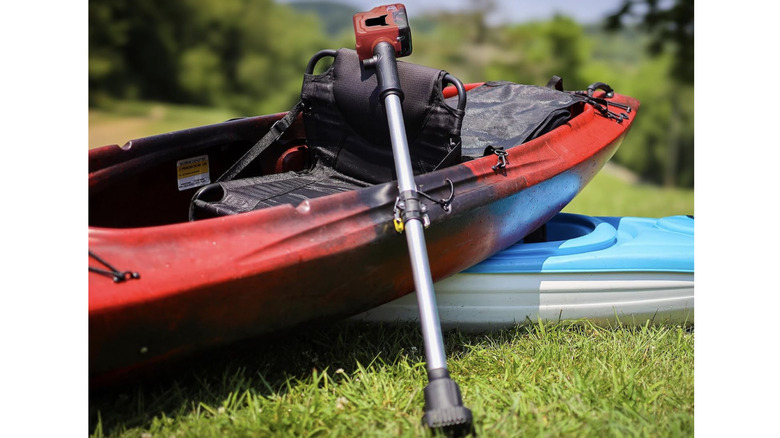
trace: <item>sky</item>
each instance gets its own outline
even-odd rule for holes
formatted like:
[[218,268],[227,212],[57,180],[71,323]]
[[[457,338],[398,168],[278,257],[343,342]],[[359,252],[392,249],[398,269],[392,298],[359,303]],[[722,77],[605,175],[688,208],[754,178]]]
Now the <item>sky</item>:
[[[507,22],[521,22],[551,18],[557,12],[571,17],[582,23],[592,23],[597,22],[616,10],[622,4],[623,0],[491,0],[495,7],[494,12],[488,16],[488,21],[492,24]],[[446,10],[453,11],[471,9],[475,3],[485,3],[484,0],[409,0],[400,2],[404,4],[410,17],[423,12]],[[375,0],[338,0],[343,3],[355,6],[358,12],[367,11],[377,6],[392,3],[399,0],[389,0],[384,2]],[[288,3],[296,0],[279,0],[283,3]]]

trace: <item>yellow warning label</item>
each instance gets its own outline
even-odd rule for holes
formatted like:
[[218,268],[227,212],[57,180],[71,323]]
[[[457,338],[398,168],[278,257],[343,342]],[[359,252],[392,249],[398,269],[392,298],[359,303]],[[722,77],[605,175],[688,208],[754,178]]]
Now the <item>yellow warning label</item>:
[[191,188],[202,186],[210,183],[208,156],[203,155],[196,157],[177,161],[177,172],[178,188],[180,191]]

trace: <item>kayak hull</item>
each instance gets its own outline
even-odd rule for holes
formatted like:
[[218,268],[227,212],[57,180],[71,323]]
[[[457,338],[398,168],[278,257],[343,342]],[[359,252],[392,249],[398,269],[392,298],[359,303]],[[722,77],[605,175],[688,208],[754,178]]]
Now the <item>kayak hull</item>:
[[[399,298],[414,289],[405,238],[393,228],[393,206],[398,192],[394,182],[262,210],[192,222],[180,221],[159,208],[147,210],[139,220],[150,221],[143,226],[126,226],[122,221],[146,205],[170,204],[185,212],[190,193],[169,189],[171,177],[161,177],[185,157],[208,155],[213,173],[220,173],[284,113],[240,120],[132,141],[123,147],[113,146],[90,151],[90,251],[119,269],[139,273],[139,278],[116,283],[96,272],[89,273],[89,359],[91,380],[97,385],[203,349],[309,323],[342,319]],[[580,115],[553,131],[508,151],[506,167],[496,168],[496,156],[487,156],[416,177],[419,188],[438,200],[455,193],[448,210],[432,203],[427,207],[431,225],[425,232],[433,280],[438,281],[470,267],[517,241],[559,212],[593,177],[618,149],[633,119],[618,123],[600,115],[586,105]],[[282,140],[290,143],[303,132],[299,119]],[[637,108],[639,102],[617,94],[613,100]],[[238,138],[245,138],[239,151],[224,150]],[[117,193],[104,195],[112,185]]]
[[[476,331],[506,328],[514,325],[542,321],[587,320],[599,324],[619,324],[640,325],[649,322],[694,323],[694,271],[693,218],[679,216],[659,219],[643,218],[599,218],[560,213],[547,226],[557,227],[556,233],[569,238],[541,243],[519,243],[460,273],[436,283],[434,288],[442,327]],[[357,322],[387,323],[418,321],[415,294],[411,294],[353,317]]]

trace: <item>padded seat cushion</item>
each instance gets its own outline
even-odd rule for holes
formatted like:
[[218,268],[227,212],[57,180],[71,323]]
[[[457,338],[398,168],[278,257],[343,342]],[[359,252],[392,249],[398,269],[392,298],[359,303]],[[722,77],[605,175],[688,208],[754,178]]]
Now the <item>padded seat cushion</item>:
[[344,175],[331,168],[317,166],[309,172],[290,172],[252,178],[246,178],[212,184],[204,187],[196,193],[190,207],[190,220],[195,220],[234,214],[286,204],[297,206],[302,201],[369,186],[369,184]]

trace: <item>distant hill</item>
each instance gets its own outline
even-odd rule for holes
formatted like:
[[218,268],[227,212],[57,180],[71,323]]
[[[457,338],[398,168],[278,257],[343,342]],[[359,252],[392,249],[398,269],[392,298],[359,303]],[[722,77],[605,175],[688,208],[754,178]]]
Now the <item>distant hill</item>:
[[287,5],[303,13],[311,13],[319,17],[325,32],[330,36],[335,36],[345,31],[352,29],[352,16],[356,13],[361,11],[357,10],[353,7],[339,2],[316,2],[303,0],[301,1],[294,1],[287,3]]

